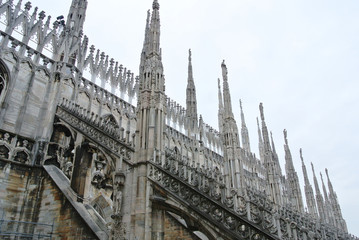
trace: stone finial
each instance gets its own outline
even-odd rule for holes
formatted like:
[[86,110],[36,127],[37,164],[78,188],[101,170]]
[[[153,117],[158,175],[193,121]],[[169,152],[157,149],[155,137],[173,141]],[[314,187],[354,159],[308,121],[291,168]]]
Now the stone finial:
[[31,18],[34,19],[35,19],[37,14],[38,8],[39,7],[35,7]]
[[105,52],[101,52],[100,57],[101,60],[103,61],[104,60],[106,56]]
[[50,26],[51,16],[48,16],[47,18],[47,22],[46,20],[45,26],[49,27]]
[[94,45],[91,45],[90,50],[90,54],[93,54],[94,53],[96,49]]
[[46,17],[45,11],[41,11],[39,14],[39,19],[42,20]]
[[192,56],[191,49],[189,49],[189,58],[188,59],[190,63],[192,60]]
[[28,11],[30,10],[32,6],[31,4],[32,3],[28,1],[25,5],[25,10]]
[[53,24],[53,28],[56,29],[58,28],[59,24],[58,20],[57,22],[56,20]]
[[154,10],[159,10],[160,6],[158,2],[158,0],[154,0],[153,3],[152,7],[153,9]]

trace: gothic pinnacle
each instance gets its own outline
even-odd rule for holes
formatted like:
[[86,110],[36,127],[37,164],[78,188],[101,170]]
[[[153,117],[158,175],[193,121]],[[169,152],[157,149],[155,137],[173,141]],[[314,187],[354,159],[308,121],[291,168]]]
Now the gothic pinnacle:
[[187,117],[192,120],[191,126],[192,130],[195,126],[197,126],[198,121],[197,118],[197,105],[196,94],[196,90],[193,78],[192,58],[191,48],[190,50],[189,48],[188,67],[188,77],[187,81],[186,98]]
[[224,119],[226,118],[230,118],[234,119],[232,108],[230,91],[228,81],[228,71],[224,59],[221,65],[223,81],[223,93],[224,111]]
[[189,49],[188,64],[188,85],[191,82],[193,82],[193,74],[192,59],[192,54],[191,49]]
[[157,0],[154,0],[153,5],[153,9],[151,19],[149,35],[149,50],[148,54],[155,54],[161,57],[160,40],[160,22],[159,5]]

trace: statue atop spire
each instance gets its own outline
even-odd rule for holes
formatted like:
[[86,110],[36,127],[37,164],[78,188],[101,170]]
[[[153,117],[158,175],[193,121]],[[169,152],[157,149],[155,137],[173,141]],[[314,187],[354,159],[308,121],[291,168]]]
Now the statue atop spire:
[[228,72],[225,62],[225,61],[224,59],[221,65],[222,71],[223,80],[225,81],[229,80],[228,79],[227,75],[228,77]]
[[144,58],[145,58],[151,55],[157,55],[159,59],[160,57],[161,59],[160,38],[160,21],[159,8],[159,4],[157,0],[154,0],[152,7],[152,15],[150,14],[150,10],[148,10],[147,15],[145,34],[145,38],[141,57],[141,65],[145,64],[144,63]]
[[142,89],[152,89],[152,85],[154,85],[154,90],[164,91],[165,83],[163,71],[163,66],[161,58],[160,39],[160,22],[159,5],[157,0],[154,0],[152,14],[148,10],[147,15],[145,33],[145,38],[143,48],[141,55],[140,71],[140,85]]

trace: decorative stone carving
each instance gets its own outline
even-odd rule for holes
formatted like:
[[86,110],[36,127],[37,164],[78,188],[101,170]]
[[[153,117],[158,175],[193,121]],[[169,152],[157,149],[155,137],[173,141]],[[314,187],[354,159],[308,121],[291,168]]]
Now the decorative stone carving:
[[124,172],[120,171],[116,171],[113,176],[113,184],[114,188],[113,193],[113,215],[110,217],[114,220],[113,221],[111,232],[111,239],[114,239],[125,240],[126,232],[126,225],[122,220],[122,214],[121,209],[122,211],[123,189],[125,181],[125,176]]
[[0,132],[0,158],[1,158],[13,161],[24,164],[31,164],[31,158],[33,154],[32,151],[33,145],[33,141],[29,141],[29,140],[17,135],[11,133],[5,132]]
[[[94,121],[90,123],[85,117],[81,116],[77,111],[73,110],[70,112],[59,107],[56,114],[64,121],[75,128],[75,129],[85,133],[91,140],[102,146],[106,148],[119,157],[121,156],[121,149],[125,148],[127,150],[125,160],[129,160],[131,158],[131,154],[134,150],[132,146],[128,143],[120,139],[119,132],[115,132],[111,133],[102,131],[93,125],[98,123],[99,125],[100,121]],[[63,104],[62,107],[67,108]]]

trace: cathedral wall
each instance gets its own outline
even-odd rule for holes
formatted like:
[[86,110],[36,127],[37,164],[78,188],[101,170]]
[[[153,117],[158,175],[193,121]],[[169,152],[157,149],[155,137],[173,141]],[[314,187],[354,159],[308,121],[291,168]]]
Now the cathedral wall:
[[[0,218],[7,220],[30,222],[36,222],[40,224],[18,223],[19,222],[8,223],[3,223],[1,230],[6,231],[24,233],[47,234],[51,234],[53,223],[53,230],[52,239],[97,239],[96,237],[65,197],[53,182],[44,170],[10,163],[0,160]],[[47,225],[39,225],[41,224],[49,224]]]
[[172,240],[176,239],[181,240],[199,240],[199,238],[189,231],[182,225],[173,217],[167,213],[165,214],[164,233],[164,240]]
[[14,133],[21,133],[24,137],[35,138],[38,125],[41,118],[42,111],[46,96],[48,85],[50,81],[50,78],[45,70],[37,69],[30,63],[26,61],[18,62],[14,55],[11,53],[7,53],[2,57],[9,70],[9,80],[6,92],[5,105],[6,106],[4,115],[4,119],[2,128]]

